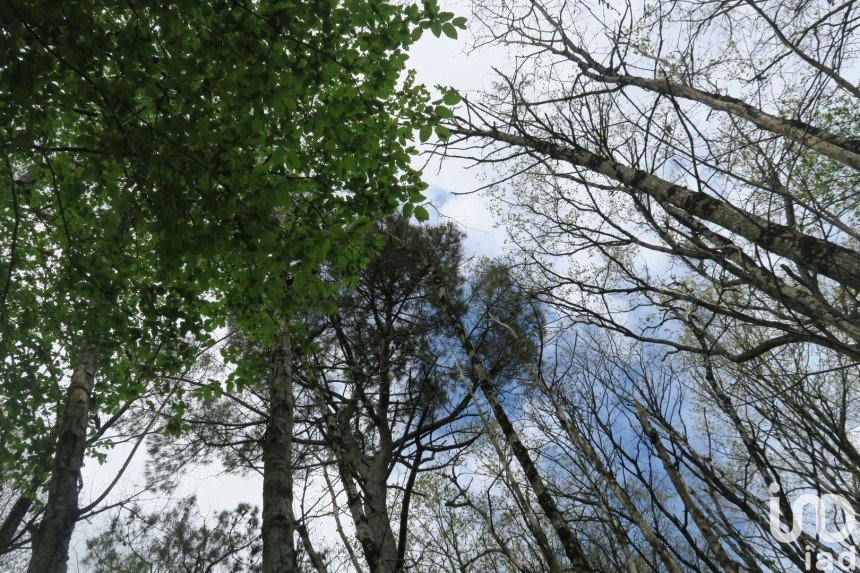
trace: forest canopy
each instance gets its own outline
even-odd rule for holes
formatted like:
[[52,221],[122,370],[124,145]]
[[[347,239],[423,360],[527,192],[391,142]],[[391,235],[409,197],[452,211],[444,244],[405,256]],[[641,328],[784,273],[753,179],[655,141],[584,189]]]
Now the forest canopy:
[[[474,0],[465,4],[375,0],[68,3],[9,0],[0,7],[0,398],[0,570],[14,572],[437,572],[782,572],[854,570],[857,564],[860,457],[860,117],[859,12],[853,0],[660,0],[649,3],[551,0]],[[501,256],[477,256],[469,227],[441,215],[446,192],[427,187],[433,170],[454,170],[465,163],[485,181],[467,190],[492,213],[509,242]],[[498,59],[481,89],[424,85],[410,55],[428,40]],[[201,468],[240,479],[262,504],[214,505],[187,492],[206,487]]]

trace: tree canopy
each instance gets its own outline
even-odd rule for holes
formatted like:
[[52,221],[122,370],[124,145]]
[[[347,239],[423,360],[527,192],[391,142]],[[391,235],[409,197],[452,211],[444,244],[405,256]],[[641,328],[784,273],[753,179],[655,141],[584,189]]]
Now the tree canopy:
[[[0,516],[0,569],[33,573],[62,573],[75,565],[88,571],[428,572],[679,573],[688,571],[778,573],[855,568],[860,539],[852,529],[860,506],[860,231],[857,4],[852,0],[667,0],[608,4],[600,0],[472,0],[469,22],[430,0],[268,0],[51,2],[10,0],[0,5]],[[452,212],[443,188],[432,223],[422,153],[446,170],[464,160],[490,182],[473,191],[511,240],[501,257],[477,257],[469,234],[441,215]],[[408,56],[425,32],[455,40],[462,29],[474,50],[496,56],[495,80],[472,92],[420,85]],[[203,467],[246,484],[212,503],[194,495]],[[239,494],[257,497],[262,507],[223,501]]]

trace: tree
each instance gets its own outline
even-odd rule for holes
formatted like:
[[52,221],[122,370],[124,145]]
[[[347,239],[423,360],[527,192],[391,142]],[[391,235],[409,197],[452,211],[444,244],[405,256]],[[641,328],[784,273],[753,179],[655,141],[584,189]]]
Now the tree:
[[[398,215],[379,221],[377,232],[384,242],[379,252],[360,273],[355,288],[342,285],[343,274],[332,272],[327,279],[340,286],[336,314],[329,315],[311,310],[295,315],[307,337],[291,354],[293,416],[291,476],[310,487],[298,489],[302,492],[294,532],[309,555],[315,551],[306,531],[314,522],[304,509],[330,506],[336,514],[337,497],[343,495],[364,559],[372,571],[400,571],[406,567],[408,521],[415,482],[422,473],[443,467],[459,449],[475,437],[468,427],[470,396],[460,388],[449,367],[451,344],[435,304],[435,292],[429,280],[432,267],[443,273],[453,285],[459,284],[460,234],[450,226],[418,228]],[[176,475],[184,465],[221,459],[228,471],[265,473],[265,434],[272,404],[269,395],[273,371],[266,371],[267,350],[236,333],[230,338],[233,359],[241,363],[263,365],[263,374],[238,388],[230,382],[222,395],[201,395],[190,403],[180,422],[188,429],[177,439],[167,436],[152,441],[152,475]],[[207,388],[207,379],[218,375],[217,357],[205,358],[211,366],[184,381],[189,390]],[[321,474],[331,471],[333,498],[328,501],[313,492],[313,482],[328,479]],[[344,549],[352,550],[351,541],[344,536]]]
[[[616,329],[645,341],[661,341],[684,350],[702,352],[698,346],[661,333],[693,321],[707,326],[708,352],[739,362],[794,343],[816,344],[856,359],[858,335],[856,314],[857,212],[852,192],[857,176],[852,135],[858,123],[842,102],[853,97],[838,80],[838,71],[817,65],[828,45],[819,45],[820,54],[800,56],[793,52],[761,61],[761,54],[782,41],[760,25],[762,2],[742,3],[725,13],[698,2],[605,13],[586,30],[575,24],[587,5],[534,2],[520,9],[489,2],[476,5],[489,40],[534,48],[517,72],[503,79],[499,92],[468,103],[469,119],[454,121],[453,130],[498,159],[506,155],[518,159],[515,170],[528,173],[529,184],[516,193],[498,192],[514,208],[516,236],[554,286],[557,302],[588,322]],[[852,42],[851,31],[836,22],[848,5],[832,12],[824,4],[804,3],[805,41],[815,33]],[[754,325],[759,336],[738,348],[723,341],[721,334],[742,324]],[[641,330],[625,326],[623,318],[636,303],[659,309]],[[573,253],[581,254],[574,272],[554,276],[550,261],[568,258]],[[769,90],[777,91],[764,110],[753,103]],[[821,190],[821,172],[834,182],[832,195]],[[745,63],[762,72],[750,78],[743,76]],[[606,53],[588,50],[598,39],[608,47]],[[742,23],[724,33],[726,17]],[[796,81],[782,83],[780,78],[797,70]],[[730,34],[742,34],[751,40],[742,45]],[[786,34],[800,24],[793,21],[785,24]],[[588,267],[586,256],[602,263]],[[657,264],[641,264],[646,255]],[[666,36],[690,40],[661,41]],[[702,105],[713,110],[705,118]],[[705,18],[694,11],[701,5]]]
[[[501,432],[506,446],[512,454],[560,542],[569,565],[575,571],[587,572],[593,570],[586,557],[581,543],[549,489],[534,457],[525,445],[501,398],[498,386],[515,378],[530,359],[530,339],[534,334],[533,328],[541,326],[527,303],[530,295],[514,282],[504,266],[491,265],[478,275],[474,286],[475,304],[466,306],[477,318],[473,327],[467,331],[463,317],[455,312],[458,304],[449,289],[434,276],[441,307],[465,357],[466,363],[464,382],[483,395]],[[549,559],[549,542],[538,527],[533,527],[531,531]]]
[[[562,448],[540,472],[557,505],[567,498],[599,512],[607,532],[631,557],[613,566],[655,570],[802,570],[807,558],[834,552],[806,532],[796,544],[780,544],[768,531],[769,485],[781,486],[775,496],[785,523],[791,523],[790,497],[804,491],[843,494],[856,508],[854,442],[846,428],[856,423],[858,356],[858,287],[856,88],[846,77],[855,56],[855,5],[812,2],[676,2],[606,7],[590,2],[537,2],[524,3],[475,2],[475,15],[482,25],[479,41],[505,45],[518,54],[517,64],[501,76],[495,90],[467,97],[461,114],[449,123],[452,137],[440,152],[503,168],[490,196],[503,208],[519,251],[517,278],[559,326],[558,340],[582,354],[579,358],[553,344],[540,355],[569,364],[563,372],[532,364],[537,397],[527,401],[548,448]],[[857,548],[851,539],[835,550]],[[586,550],[591,563],[604,562]]]
[[191,573],[232,573],[260,571],[259,515],[256,509],[244,504],[231,511],[218,511],[210,520],[202,520],[196,509],[196,498],[190,497],[181,500],[167,510],[148,514],[134,506],[113,518],[103,532],[88,541],[88,549],[84,564],[92,567],[93,573],[113,573],[119,571],[130,573],[169,573],[175,571],[187,571]]
[[[283,350],[291,313],[300,303],[319,300],[324,284],[315,273],[325,259],[348,275],[364,257],[363,237],[374,217],[423,200],[418,173],[410,167],[412,131],[435,123],[445,106],[428,104],[426,91],[405,74],[405,49],[425,29],[453,25],[433,2],[402,7],[385,2],[156,4],[146,2],[79,4],[73,12],[53,3],[8,3],[2,8],[3,92],[13,94],[2,107],[5,180],[4,227],[12,237],[3,267],[4,366],[13,365],[14,404],[25,402],[30,411],[42,408],[40,384],[58,385],[67,364],[73,371],[63,402],[46,416],[59,420],[57,429],[44,434],[45,418],[22,418],[22,443],[56,438],[47,505],[34,546],[31,571],[65,571],[69,538],[77,516],[77,482],[93,405],[116,413],[120,396],[140,395],[139,382],[109,375],[125,369],[121,356],[128,351],[144,362],[168,344],[167,365],[177,372],[192,359],[185,337],[201,339],[232,315],[249,336]],[[289,569],[289,548],[273,542],[264,544],[265,571]],[[289,422],[272,417],[272,448],[289,457]],[[285,524],[284,502],[269,495],[262,514],[267,538],[274,506],[277,523]],[[60,360],[44,360],[60,344],[68,345]],[[289,418],[288,402],[274,409]],[[96,384],[97,378],[115,380],[116,384]]]
[[[418,228],[398,216],[380,222],[380,232],[386,241],[379,253],[360,274],[357,289],[342,292],[338,312],[329,319],[307,364],[297,372],[298,379],[315,395],[320,437],[327,451],[319,458],[332,461],[369,571],[394,572],[406,570],[407,532],[415,483],[422,472],[443,467],[450,456],[472,439],[466,423],[471,396],[458,387],[449,368],[451,343],[445,334],[445,322],[436,306],[431,274],[456,289],[460,279],[458,268],[461,258],[461,234],[449,225]],[[393,500],[390,491],[396,483],[400,499]]]

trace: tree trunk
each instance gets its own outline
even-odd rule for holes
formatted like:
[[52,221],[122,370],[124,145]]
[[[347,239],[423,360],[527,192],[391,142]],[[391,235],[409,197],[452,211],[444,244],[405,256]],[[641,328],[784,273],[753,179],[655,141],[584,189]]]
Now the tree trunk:
[[371,460],[363,460],[358,440],[349,427],[350,418],[355,414],[356,406],[354,402],[336,414],[329,415],[326,419],[332,449],[347,502],[365,560],[373,573],[392,573],[399,570],[397,543],[391,528],[387,502],[387,456],[381,453]]
[[860,155],[855,142],[848,138],[833,134],[797,120],[792,120],[769,114],[737,98],[708,92],[690,86],[660,78],[646,78],[627,75],[617,75],[589,72],[588,76],[597,81],[616,84],[621,86],[630,85],[671,97],[679,97],[698,102],[718,111],[722,111],[749,121],[761,129],[780,135],[825,155],[832,159],[855,169],[860,169]]
[[531,455],[521,440],[503,406],[459,317],[455,315],[445,287],[437,281],[436,285],[442,309],[450,325],[466,353],[470,364],[469,377],[481,391],[487,400],[506,442],[520,466],[537,499],[539,507],[543,510],[561,542],[565,553],[572,567],[572,571],[579,573],[594,571],[586,558],[582,547],[545,484]]
[[642,426],[645,436],[648,438],[685,507],[692,517],[695,523],[722,570],[728,573],[737,573],[740,569],[723,547],[717,534],[708,519],[702,512],[690,494],[690,490],[680,473],[677,466],[673,464],[658,434],[648,419],[648,415],[644,408],[637,402],[636,407],[636,414]]
[[[542,377],[538,369],[534,368],[530,372],[533,382],[550,401],[557,419],[572,443],[601,478],[602,483],[595,483],[595,487],[602,488],[606,485],[627,513],[628,519],[637,526],[645,539],[671,573],[682,573],[681,569],[647,520],[642,514],[626,490],[617,480],[612,470],[601,459],[596,451],[574,423],[565,413],[558,400]],[[604,505],[604,510],[614,531],[618,532],[620,537],[626,539],[624,528]],[[639,569],[632,557],[627,560],[629,570]]]
[[282,331],[276,338],[272,354],[272,368],[269,392],[270,411],[265,435],[262,446],[264,467],[262,540],[263,544],[262,573],[293,573],[296,569],[296,554],[294,538],[295,525],[293,511],[292,438],[294,419],[294,402],[292,380],[290,337],[288,332]]
[[79,484],[86,445],[86,435],[90,400],[93,388],[99,349],[93,345],[82,349],[76,358],[69,387],[66,393],[65,407],[59,421],[59,429],[47,503],[44,516],[33,540],[33,551],[28,573],[66,573],[69,545],[78,515]]
[[539,505],[546,515],[562,543],[565,553],[575,572],[580,573],[593,571],[585,557],[582,547],[562,514],[545,484],[532,457],[521,440],[488,378],[480,364],[475,361],[477,357],[470,349],[466,351],[472,364],[472,375],[488,402],[508,445],[511,449],[536,497]]
[[0,526],[0,555],[5,554],[12,550],[17,538],[21,535],[16,535],[29,510],[32,506],[38,488],[40,484],[39,480],[33,479],[28,487],[18,498],[12,506],[7,515]]
[[373,573],[395,573],[398,569],[398,561],[397,544],[391,526],[387,502],[387,473],[378,460],[374,461],[361,477],[364,496],[364,511],[367,521],[367,529],[373,545],[377,563]]
[[323,557],[315,550],[306,526],[302,523],[296,523],[296,529],[302,542],[304,549],[307,554],[310,561],[317,573],[328,573],[327,565]]

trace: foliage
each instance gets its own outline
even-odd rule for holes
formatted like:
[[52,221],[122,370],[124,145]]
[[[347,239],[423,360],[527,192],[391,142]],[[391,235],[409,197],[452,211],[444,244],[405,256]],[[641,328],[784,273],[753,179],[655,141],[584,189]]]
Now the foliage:
[[68,370],[80,353],[97,349],[97,387],[86,405],[93,420],[118,413],[148,390],[173,399],[175,418],[168,431],[179,432],[185,390],[170,381],[193,363],[198,351],[230,319],[254,341],[265,346],[296,310],[309,305],[331,312],[333,289],[319,275],[323,265],[338,271],[348,285],[376,246],[371,237],[375,219],[405,204],[420,218],[424,215],[421,175],[412,167],[414,134],[452,114],[444,101],[434,102],[406,68],[407,49],[426,30],[453,37],[464,24],[430,0],[415,5],[363,0],[216,2],[82,2],[71,6],[53,2],[7,2],[0,10],[0,65],[2,177],[0,231],[11,239],[0,248],[0,367],[3,377],[0,472],[5,479],[44,478],[65,407],[62,391]]
[[193,573],[251,573],[259,571],[260,548],[258,511],[247,504],[241,504],[234,510],[217,512],[208,520],[198,513],[196,497],[191,496],[169,506],[168,510],[146,513],[137,505],[112,518],[106,529],[87,543],[87,553],[83,564],[90,566],[93,573],[172,573],[178,571]]

